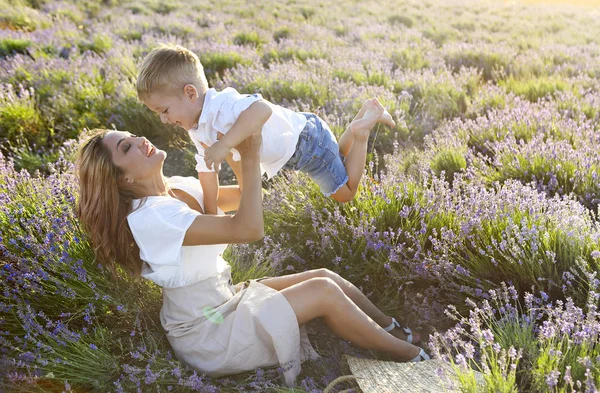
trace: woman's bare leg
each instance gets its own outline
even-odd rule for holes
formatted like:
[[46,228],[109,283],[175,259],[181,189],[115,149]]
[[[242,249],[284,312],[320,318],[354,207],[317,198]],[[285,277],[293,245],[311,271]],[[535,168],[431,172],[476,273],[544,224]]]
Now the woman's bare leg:
[[419,354],[420,348],[397,338],[389,334],[358,307],[344,292],[335,281],[326,277],[312,278],[284,289],[280,292],[285,296],[295,313],[300,327],[316,317],[322,317],[333,332],[340,337],[346,339],[359,346],[387,353],[397,360],[406,361],[413,359]]
[[[381,327],[386,327],[391,325],[392,319],[384,313],[376,306],[354,285],[336,273],[325,268],[315,269],[299,273],[265,279],[259,282],[279,291],[312,278],[328,278],[334,281],[351,300],[365,313]],[[390,334],[398,338],[405,340],[408,336],[400,329],[393,329]]]

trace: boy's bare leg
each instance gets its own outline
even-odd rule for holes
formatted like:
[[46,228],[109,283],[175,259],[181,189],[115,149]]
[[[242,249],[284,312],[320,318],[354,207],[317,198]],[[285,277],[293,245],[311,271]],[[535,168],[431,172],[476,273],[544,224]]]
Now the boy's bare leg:
[[[371,101],[376,100],[376,98],[365,101],[359,111],[345,131],[340,138],[338,142],[339,150],[343,156],[347,157],[350,149],[354,140],[354,136],[352,130],[352,123],[357,120],[361,119],[364,115]],[[395,123],[388,112],[384,108],[384,113],[379,121],[387,124],[394,128]]]
[[363,173],[366,160],[368,138],[371,130],[377,122],[384,122],[393,126],[395,124],[393,120],[377,99],[369,100],[365,105],[366,107],[363,117],[352,122],[350,126],[352,131],[354,140],[350,148],[344,164],[346,168],[348,179],[347,183],[339,189],[336,193],[332,194],[332,198],[339,202],[347,202],[352,200],[357,191],[359,183]]
[[[351,124],[349,124],[345,131],[341,136],[338,142],[339,149],[342,155],[345,157],[347,156],[352,145],[354,139]],[[354,118],[351,123],[363,117],[366,110],[371,99],[364,102],[361,108]]]

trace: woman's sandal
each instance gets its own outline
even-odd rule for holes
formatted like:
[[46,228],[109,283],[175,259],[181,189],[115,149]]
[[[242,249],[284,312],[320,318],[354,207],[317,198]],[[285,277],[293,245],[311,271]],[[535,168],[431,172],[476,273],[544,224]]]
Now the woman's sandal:
[[385,331],[390,332],[396,327],[397,327],[403,330],[403,331],[407,336],[406,340],[407,342],[412,344],[416,344],[420,342],[420,335],[417,333],[413,334],[410,328],[406,327],[402,327],[396,320],[396,319],[392,317],[392,324],[384,329]]
[[418,362],[422,361],[429,360],[431,359],[429,355],[421,348],[419,354],[414,358],[409,361],[412,362]]

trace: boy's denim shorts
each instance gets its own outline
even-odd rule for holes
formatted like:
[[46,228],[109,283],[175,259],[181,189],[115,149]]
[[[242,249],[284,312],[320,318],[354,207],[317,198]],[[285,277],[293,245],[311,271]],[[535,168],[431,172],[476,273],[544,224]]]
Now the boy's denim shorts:
[[302,113],[307,119],[307,124],[299,135],[299,139],[294,154],[283,167],[283,169],[294,170],[300,171],[305,173],[319,186],[321,191],[325,196],[329,196],[338,191],[341,187],[347,183],[348,177],[344,162],[345,158],[340,152],[335,136],[326,123],[316,115],[311,113]]

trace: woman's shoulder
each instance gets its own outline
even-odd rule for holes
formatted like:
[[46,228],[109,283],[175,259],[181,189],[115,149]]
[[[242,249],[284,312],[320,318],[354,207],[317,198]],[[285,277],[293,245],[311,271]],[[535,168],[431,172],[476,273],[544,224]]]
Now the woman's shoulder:
[[128,216],[127,215],[128,220],[141,218],[141,216],[146,216],[151,214],[159,216],[172,210],[180,209],[185,204],[178,200],[169,196],[149,196],[141,199],[137,199],[132,202],[132,210]]
[[[194,205],[199,205],[201,210],[204,211],[204,200],[203,191],[200,182],[197,178],[191,177],[173,176],[168,179],[169,186],[173,189],[182,191],[190,197],[188,198],[184,198],[190,207]],[[190,202],[189,198],[194,199]]]
[[198,179],[194,177],[190,176],[171,176],[167,178],[167,181],[170,187],[175,187],[181,185],[188,186],[201,190],[201,186]]
[[133,210],[127,217],[127,221],[132,232],[135,238],[142,237],[153,237],[173,231],[178,232],[185,231],[190,226],[192,222],[200,213],[196,210],[192,209],[184,202],[178,199],[168,196],[150,196],[138,201],[138,206],[134,205]]

